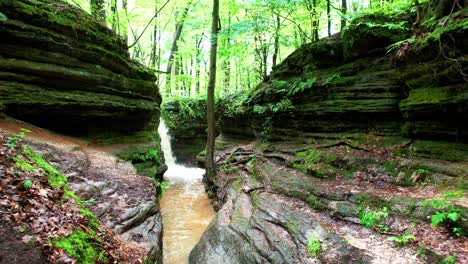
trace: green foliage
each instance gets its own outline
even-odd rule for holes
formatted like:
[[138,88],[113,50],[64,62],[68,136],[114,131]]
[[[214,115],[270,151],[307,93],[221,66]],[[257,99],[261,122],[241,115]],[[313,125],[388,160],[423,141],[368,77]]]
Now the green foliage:
[[207,107],[206,102],[206,98],[198,97],[184,97],[181,96],[177,97],[173,97],[164,102],[161,106],[161,116],[164,120],[166,124],[169,128],[175,129],[177,126],[186,122],[193,122],[193,120],[199,120],[203,121],[206,116],[206,111]]
[[336,169],[331,165],[336,162],[337,158],[335,155],[326,153],[327,152],[321,152],[314,149],[310,149],[305,151],[299,152],[296,153],[296,157],[300,159],[294,163],[294,167],[312,175],[321,178],[326,176],[328,172],[332,172]]
[[24,180],[23,186],[25,189],[30,188],[32,185],[33,184],[31,180],[26,180],[25,182]]
[[288,98],[283,98],[283,99],[276,103],[269,103],[268,106],[270,110],[274,113],[282,112],[286,112],[294,109],[294,107],[291,100]]
[[451,232],[456,236],[460,236],[464,235],[463,231],[460,227],[460,221],[462,221],[462,213],[461,209],[455,207],[453,204],[440,199],[436,199],[432,200],[427,200],[423,202],[423,208],[431,208],[437,210],[431,217],[431,225],[435,227],[442,224],[448,227]]
[[294,96],[294,95],[302,93],[307,90],[311,89],[316,82],[316,78],[314,77],[309,79],[304,82],[296,82],[294,83],[292,88],[288,91],[287,95],[290,96]]
[[153,182],[153,184],[155,187],[155,188],[159,190],[159,197],[162,198],[164,194],[164,192],[170,188],[170,186],[169,182],[165,181],[159,181],[158,179],[154,178],[152,178]]
[[53,246],[64,249],[67,253],[69,255],[77,259],[78,263],[89,264],[94,264],[98,260],[102,262],[107,261],[103,253],[98,250],[99,246],[99,242],[97,238],[84,232],[81,230],[76,230],[68,236],[53,241]]
[[266,112],[264,111],[266,111],[264,107],[259,105],[254,105],[253,108],[253,113],[257,114],[261,114],[260,115],[264,113]]
[[[36,164],[38,169],[44,171],[44,173],[47,178],[50,185],[55,188],[60,188],[66,185],[67,181],[66,177],[61,173],[59,172],[52,166],[46,161],[44,160],[42,156],[36,153],[28,146],[23,146],[23,154],[28,157],[29,160],[35,164]],[[25,164],[21,159],[16,159],[16,164],[23,164],[19,166],[25,166]]]
[[457,256],[455,255],[451,255],[453,256],[448,256],[444,259],[442,260],[441,264],[456,264],[457,262]]
[[157,149],[153,149],[146,153],[133,153],[132,157],[131,158],[132,162],[140,162],[155,161],[158,163],[160,162],[160,158],[159,153]]
[[385,221],[388,216],[388,211],[387,207],[383,207],[381,210],[377,210],[375,211],[371,210],[367,207],[365,208],[361,207],[357,210],[359,211],[360,220],[360,224],[363,225],[368,228],[376,228],[380,230],[386,230],[387,228],[385,225]]
[[316,234],[314,233],[313,235],[312,233],[308,241],[307,247],[307,251],[311,257],[315,257],[318,256],[321,252],[321,243],[318,238]]
[[458,191],[449,191],[444,193],[443,198],[446,199],[453,199],[462,198],[464,196],[464,192],[460,190],[456,190]]
[[413,234],[409,233],[398,236],[393,236],[388,239],[389,241],[393,241],[394,242],[399,246],[404,246],[410,242],[414,242],[417,240],[415,236]]
[[468,22],[466,19],[466,15],[468,11],[465,9],[460,11],[442,19],[443,22],[431,21],[433,23],[428,24],[426,23],[427,30],[431,32],[418,39],[414,42],[413,49],[418,50],[429,46],[434,44],[439,45],[440,40],[445,36],[451,33],[468,29]]
[[7,146],[11,148],[14,148],[18,145],[16,144],[24,141],[26,132],[27,133],[30,133],[31,131],[27,129],[23,128],[21,128],[21,132],[16,135],[12,137],[11,138],[7,144]]
[[271,137],[273,128],[273,124],[272,119],[271,117],[266,117],[262,125],[262,130],[260,134],[260,137],[262,141],[264,143],[269,141]]
[[5,23],[8,19],[8,17],[4,15],[4,14],[0,12],[0,21],[1,23]]

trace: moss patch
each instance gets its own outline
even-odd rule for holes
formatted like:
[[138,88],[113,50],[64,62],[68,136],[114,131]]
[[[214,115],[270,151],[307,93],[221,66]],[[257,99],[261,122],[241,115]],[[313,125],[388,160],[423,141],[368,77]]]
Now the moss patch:
[[96,263],[96,259],[97,260],[104,262],[106,261],[106,257],[97,249],[99,245],[99,241],[97,241],[97,238],[84,232],[81,230],[76,230],[68,236],[53,241],[53,246],[64,249],[68,254],[78,260],[78,263],[89,264]]

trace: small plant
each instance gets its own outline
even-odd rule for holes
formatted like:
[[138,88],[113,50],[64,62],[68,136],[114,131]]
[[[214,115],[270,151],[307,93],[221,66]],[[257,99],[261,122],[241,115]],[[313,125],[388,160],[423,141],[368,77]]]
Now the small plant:
[[160,190],[159,197],[162,198],[165,191],[170,188],[170,186],[169,182],[165,181],[161,181],[161,183],[158,179],[154,178],[153,179],[153,183],[157,190],[159,188]]
[[293,96],[300,93],[304,92],[306,90],[311,88],[316,81],[316,77],[306,80],[308,81],[302,82],[297,82],[295,83],[293,88],[290,89],[287,95],[289,96]]
[[267,117],[262,125],[262,131],[260,134],[261,138],[263,143],[268,142],[270,139],[272,134],[273,126],[272,118],[271,117]]
[[31,180],[26,180],[25,182],[24,180],[23,186],[26,190],[27,189],[31,187],[33,183],[32,182]]
[[442,260],[441,264],[456,264],[457,260],[457,256],[455,255],[451,255],[453,256],[448,256],[443,260]]
[[463,191],[459,190],[457,191],[449,191],[445,193],[444,192],[443,198],[446,199],[453,199],[462,198],[464,195]]
[[418,256],[422,258],[425,258],[426,257],[426,253],[427,245],[425,244],[420,244],[417,249],[416,254],[416,256]]
[[155,161],[159,162],[160,160],[159,154],[158,150],[154,149],[148,152],[143,154],[141,153],[134,153],[131,158],[132,162],[140,162]]
[[309,239],[308,242],[307,247],[307,251],[311,257],[315,257],[319,255],[321,252],[321,243],[316,235],[317,234],[312,234]]
[[454,235],[458,236],[462,236],[464,231],[460,228],[459,223],[462,217],[460,209],[455,207],[453,204],[439,199],[434,200],[427,200],[422,203],[424,208],[433,208],[438,210],[431,217],[431,225],[434,227],[443,224],[445,224]]
[[404,234],[400,236],[393,236],[388,239],[390,241],[394,241],[397,245],[401,247],[404,246],[410,242],[414,242],[417,240],[415,236],[414,235],[409,233],[410,234]]
[[385,225],[385,220],[388,216],[388,211],[387,207],[383,207],[382,209],[377,211],[373,211],[368,208],[364,209],[361,207],[359,210],[360,220],[360,224],[366,226],[364,227],[372,228],[376,228],[379,230],[384,230],[388,229]]
[[17,143],[24,141],[26,132],[27,133],[30,133],[31,131],[27,129],[23,128],[21,128],[21,132],[11,138],[7,144],[8,147],[11,148],[15,148],[17,145]]
[[260,115],[264,113],[265,113],[266,109],[263,106],[259,105],[258,106],[257,104],[253,106],[253,112],[257,114],[261,114]]

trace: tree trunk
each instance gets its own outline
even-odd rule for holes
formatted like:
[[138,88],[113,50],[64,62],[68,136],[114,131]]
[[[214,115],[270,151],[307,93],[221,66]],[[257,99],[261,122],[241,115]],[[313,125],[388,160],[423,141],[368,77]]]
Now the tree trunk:
[[215,124],[214,101],[214,94],[216,79],[217,44],[218,27],[219,13],[219,0],[213,0],[212,27],[211,45],[210,54],[210,68],[208,88],[207,95],[207,121],[208,125],[207,148],[207,159],[206,163],[207,175],[208,179],[212,178],[216,175],[216,171],[214,158],[215,136]]
[[319,19],[317,9],[317,1],[315,0],[313,0],[313,34],[313,38],[317,43],[319,40],[318,30],[319,24]]
[[167,68],[166,73],[167,71],[166,86],[166,93],[167,95],[171,94],[171,74],[174,60],[178,51],[178,41],[181,35],[185,20],[187,16],[189,10],[193,0],[189,0],[187,4],[183,11],[181,18],[176,22],[176,25],[174,37],[172,44],[170,55],[168,61]]
[[276,16],[276,27],[274,39],[274,52],[272,56],[272,67],[274,67],[277,65],[277,61],[279,53],[279,49],[280,45],[279,41],[280,35],[279,37],[280,31],[281,22],[279,16]]
[[[151,60],[151,66],[154,70],[156,67],[156,61],[160,59],[157,57],[158,43],[158,17],[156,17],[154,22],[153,33],[153,41],[151,57],[150,62]],[[155,0],[155,15],[158,16],[158,5],[159,0]]]
[[110,4],[111,12],[112,21],[111,22],[111,27],[116,33],[118,30],[118,15],[117,0],[111,0]]
[[203,35],[202,34],[198,40],[198,36],[195,36],[196,40],[196,48],[195,67],[195,77],[196,81],[195,88],[195,92],[196,94],[200,93],[200,88],[201,78],[200,74],[201,60],[201,43],[203,39]]
[[128,46],[128,19],[127,21],[128,16],[127,12],[128,8],[128,0],[122,0],[122,9],[124,10],[125,14],[125,19],[123,19],[123,25],[122,36],[124,40],[124,41]]
[[345,26],[346,28],[346,20],[345,16],[347,12],[347,2],[346,0],[342,0],[342,5],[341,12],[342,10],[341,15],[342,15],[341,20],[341,30],[342,32]]
[[224,91],[227,92],[229,91],[231,79],[231,54],[229,48],[230,50],[231,36],[230,37],[231,32],[230,30],[231,24],[231,15],[229,11],[228,14],[228,19],[226,29],[227,27],[226,36],[226,37],[224,45],[226,48],[227,52],[225,52],[225,54],[222,66],[224,73],[224,79],[223,81]]
[[97,19],[105,22],[106,19],[105,2],[104,0],[90,0],[90,4],[91,12],[92,16]]
[[330,10],[330,0],[327,0],[327,20],[328,24],[327,26],[328,32],[328,36],[331,37],[331,23],[332,25]]

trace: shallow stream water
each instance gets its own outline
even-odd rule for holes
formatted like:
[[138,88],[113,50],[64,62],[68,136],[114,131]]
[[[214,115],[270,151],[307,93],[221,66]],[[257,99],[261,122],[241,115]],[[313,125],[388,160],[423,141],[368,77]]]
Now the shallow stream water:
[[163,251],[165,264],[179,264],[188,263],[188,259],[190,252],[198,241],[210,222],[214,216],[214,212],[206,195],[202,181],[202,177],[204,173],[203,169],[185,166],[177,163],[171,148],[169,134],[167,128],[162,120],[158,130],[161,137],[161,144],[168,170],[164,175],[164,179],[169,182],[170,188],[166,190],[161,201],[161,207],[163,222]]

